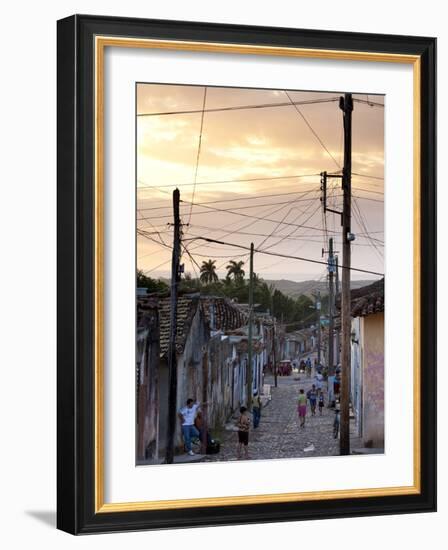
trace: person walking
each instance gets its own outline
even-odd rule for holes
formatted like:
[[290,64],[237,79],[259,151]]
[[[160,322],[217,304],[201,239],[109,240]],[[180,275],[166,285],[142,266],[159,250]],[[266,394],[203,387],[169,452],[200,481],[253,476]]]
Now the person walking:
[[324,396],[322,391],[319,395],[318,401],[319,413],[321,417],[322,415],[324,404]]
[[316,384],[315,384],[317,388],[317,392],[320,394],[322,392],[323,384],[323,376],[320,370],[316,373],[315,378]]
[[262,406],[260,397],[257,390],[255,390],[254,393],[252,401],[253,424],[254,429],[256,429],[259,425],[261,417],[261,408]]
[[305,424],[306,415],[307,407],[307,397],[304,392],[305,391],[302,387],[299,391],[298,402],[298,412],[300,423],[300,427],[304,428]]
[[311,415],[315,417],[316,409],[316,402],[317,404],[318,393],[316,389],[316,386],[313,384],[311,389],[307,392],[307,398],[308,398],[310,402]]
[[308,356],[305,364],[306,366],[306,374],[309,379],[311,376],[311,372],[312,366],[310,357]]
[[246,459],[250,458],[249,457],[248,450],[249,440],[250,422],[250,418],[246,407],[242,406],[240,409],[240,415],[237,422],[238,434],[237,459],[241,459],[241,451],[244,446],[244,454]]
[[339,404],[336,404],[335,411],[335,416],[333,424],[333,435],[334,439],[337,439],[339,434],[340,422],[340,409]]
[[192,439],[199,438],[199,432],[195,425],[195,420],[197,412],[200,407],[200,403],[193,400],[194,399],[188,398],[185,406],[178,412],[178,416],[181,422],[181,427],[186,451],[191,457],[195,454],[192,449]]

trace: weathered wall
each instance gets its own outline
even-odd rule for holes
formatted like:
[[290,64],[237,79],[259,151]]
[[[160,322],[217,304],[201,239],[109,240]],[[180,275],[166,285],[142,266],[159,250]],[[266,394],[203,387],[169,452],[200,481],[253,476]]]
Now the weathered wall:
[[140,323],[137,336],[137,461],[156,459],[158,452],[159,412],[159,383],[158,379],[159,367],[159,327],[157,311],[154,307],[153,310],[146,312]]
[[[203,367],[202,362],[205,348],[209,339],[209,332],[202,313],[201,308],[197,307],[191,325],[184,347],[183,353],[178,356],[177,371],[177,410],[185,406],[188,397],[201,402],[203,398]],[[180,421],[176,424],[175,442],[175,446],[179,448],[183,448],[183,441],[181,431],[181,426]]]
[[365,445],[376,447],[384,447],[384,313],[376,313],[362,318],[362,330],[363,348],[362,352],[363,364],[363,440]]
[[208,362],[209,370],[207,394],[208,396],[208,423],[210,429],[223,426],[231,412],[231,379],[229,375],[230,363],[232,352],[231,346],[228,338],[222,340],[220,334],[209,340],[208,351]]
[[246,375],[245,358],[241,358],[241,354],[238,354],[236,359],[233,364],[233,377],[232,384],[233,394],[232,409],[235,410],[239,409],[239,407],[245,403],[245,379]]

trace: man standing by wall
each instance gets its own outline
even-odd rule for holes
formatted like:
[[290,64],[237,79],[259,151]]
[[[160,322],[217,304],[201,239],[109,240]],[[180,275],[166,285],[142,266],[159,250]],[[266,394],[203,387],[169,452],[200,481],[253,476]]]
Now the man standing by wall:
[[194,423],[197,412],[200,407],[200,403],[198,402],[194,403],[193,399],[189,398],[186,403],[186,406],[181,409],[178,414],[180,420],[182,425],[182,432],[186,450],[189,455],[192,456],[195,454],[192,449],[192,442],[191,442],[193,438],[199,438],[199,432],[195,426]]

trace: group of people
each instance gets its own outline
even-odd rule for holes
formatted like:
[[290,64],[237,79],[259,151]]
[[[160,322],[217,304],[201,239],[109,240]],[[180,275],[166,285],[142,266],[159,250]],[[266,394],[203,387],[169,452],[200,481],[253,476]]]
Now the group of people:
[[311,413],[312,417],[316,415],[316,405],[319,409],[319,414],[322,415],[324,404],[324,396],[323,392],[322,387],[317,387],[314,383],[311,388],[305,395],[305,391],[302,387],[299,391],[298,402],[298,412],[300,427],[304,427],[306,418],[307,410],[307,403],[309,400]]
[[312,365],[310,357],[308,356],[307,360],[302,359],[299,364],[299,362],[297,358],[296,358],[292,360],[292,364],[294,369],[299,371],[300,372],[305,372],[307,377],[311,376],[312,369]]
[[[195,455],[192,446],[193,441],[197,440],[204,441],[204,437],[208,445],[211,440],[210,435],[205,429],[202,413],[200,408],[201,404],[189,398],[183,408],[179,411],[178,416],[181,422],[182,433],[186,452],[191,456]],[[236,423],[238,439],[237,450],[237,458],[241,459],[243,449],[245,458],[248,458],[249,435],[251,424],[251,417],[247,408],[242,406]],[[253,428],[257,429],[260,423],[262,403],[258,391],[254,391],[252,402],[252,416]]]

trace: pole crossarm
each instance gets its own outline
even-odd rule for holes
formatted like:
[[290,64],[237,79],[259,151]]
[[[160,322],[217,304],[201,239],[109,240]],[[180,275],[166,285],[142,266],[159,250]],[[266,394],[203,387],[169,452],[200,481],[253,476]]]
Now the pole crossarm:
[[327,180],[330,178],[335,178],[342,179],[344,175],[340,174],[329,174],[325,171],[321,173],[321,185],[320,190],[322,191],[322,195],[320,199],[323,205],[324,213],[331,212],[341,216],[341,224],[342,222],[343,212],[327,207]]

